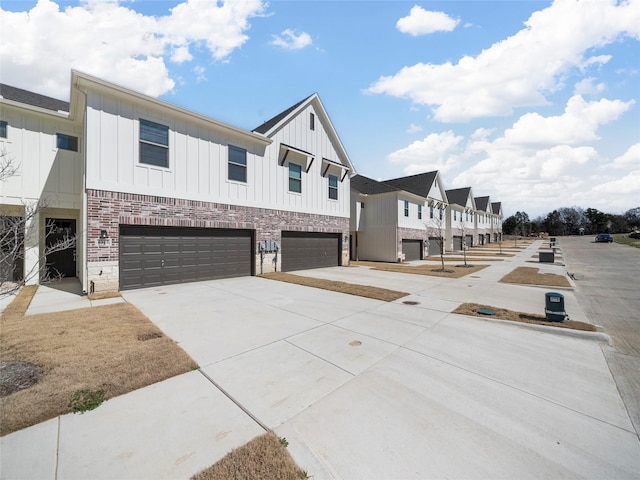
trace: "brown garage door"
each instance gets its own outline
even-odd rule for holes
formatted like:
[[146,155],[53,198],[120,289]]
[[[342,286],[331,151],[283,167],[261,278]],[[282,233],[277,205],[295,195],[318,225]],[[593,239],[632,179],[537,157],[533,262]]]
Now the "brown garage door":
[[253,262],[252,249],[253,239],[252,231],[247,230],[235,230],[171,227],[131,226],[122,225],[120,229],[119,268],[121,290],[198,281],[252,275]]
[[422,259],[422,240],[402,240],[402,251],[405,257],[405,261],[420,260]]
[[281,250],[282,260],[282,272],[307,269],[327,267],[340,265],[341,247],[341,234],[330,233],[302,232],[282,231],[282,246]]

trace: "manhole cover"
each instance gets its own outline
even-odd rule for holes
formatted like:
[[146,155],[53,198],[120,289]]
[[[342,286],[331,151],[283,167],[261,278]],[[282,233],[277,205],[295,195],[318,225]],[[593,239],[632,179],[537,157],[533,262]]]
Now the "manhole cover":
[[479,313],[483,315],[495,315],[496,313],[495,311],[490,309],[484,308],[480,308],[479,310],[478,308],[478,313]]
[[348,345],[353,346],[359,346],[363,343],[361,341],[355,340],[348,343],[350,344]]
[[420,303],[416,301],[404,301],[401,303],[408,305],[417,305]]

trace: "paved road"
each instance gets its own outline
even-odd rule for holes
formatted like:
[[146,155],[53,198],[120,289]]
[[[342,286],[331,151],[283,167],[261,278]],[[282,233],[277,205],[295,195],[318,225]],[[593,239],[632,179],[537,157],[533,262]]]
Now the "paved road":
[[640,249],[618,244],[594,243],[592,235],[582,237],[562,237],[559,241],[568,271],[576,275],[577,299],[590,319],[603,327],[613,340],[611,347],[604,347],[604,354],[635,428],[640,437],[640,297],[638,283],[640,272]]

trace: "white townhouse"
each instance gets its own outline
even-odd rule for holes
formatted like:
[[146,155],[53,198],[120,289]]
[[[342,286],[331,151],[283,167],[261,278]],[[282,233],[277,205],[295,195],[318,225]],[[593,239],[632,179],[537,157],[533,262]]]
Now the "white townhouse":
[[474,235],[475,231],[474,224],[474,215],[476,207],[471,187],[466,187],[457,189],[445,190],[449,205],[449,211],[447,217],[447,232],[448,236],[446,242],[447,250],[461,251],[465,245],[467,249],[474,245]]
[[[68,103],[4,85],[0,89],[1,148],[17,161],[19,172],[1,184],[0,207],[5,214],[23,216],[25,204],[42,200],[48,205],[24,233],[27,244],[22,271],[50,269],[63,276],[78,277],[87,292],[136,288],[193,281],[347,264],[349,259],[350,174],[354,168],[317,94],[313,94],[252,131],[248,131],[112,83],[73,70],[71,77],[71,95]],[[43,259],[41,255],[51,235],[44,234],[47,225],[61,235],[78,235],[77,247]],[[21,270],[15,267],[12,276],[20,276]]]
[[351,178],[351,259],[356,260],[385,261],[390,262],[420,260],[434,252],[439,253],[439,243],[435,241],[438,233],[443,230],[434,228],[446,224],[443,218],[446,205],[445,192],[438,172],[431,172],[380,182],[357,174]]
[[492,202],[491,205],[490,229],[490,233],[492,237],[494,242],[498,242],[502,240],[502,232],[503,214],[501,204],[501,202]]
[[482,197],[475,197],[476,211],[474,216],[475,224],[475,237],[478,245],[484,245],[491,242],[491,221],[492,213],[490,198],[489,196],[484,196]]

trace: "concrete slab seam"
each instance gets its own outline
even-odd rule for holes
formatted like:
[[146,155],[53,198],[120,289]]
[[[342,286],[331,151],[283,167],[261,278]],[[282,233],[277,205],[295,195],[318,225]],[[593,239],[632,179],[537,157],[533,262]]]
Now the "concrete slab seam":
[[244,406],[207,374],[201,369],[197,370],[213,385],[231,401],[246,414],[257,424],[263,429],[267,432],[273,431],[269,428],[262,422],[251,412]]
[[452,363],[448,362],[444,360],[407,347],[399,347],[414,353],[436,361],[465,372],[482,378],[516,391],[532,397],[537,398],[543,401],[557,406],[573,412],[577,414],[594,420],[617,429],[637,436],[637,432],[629,430],[620,426],[611,423],[584,412],[582,412],[571,407],[544,397],[493,378]]
[[354,377],[357,375],[351,372],[340,366],[322,357],[297,345],[290,342],[288,338],[285,338],[284,341],[288,344],[320,360],[337,368]]

